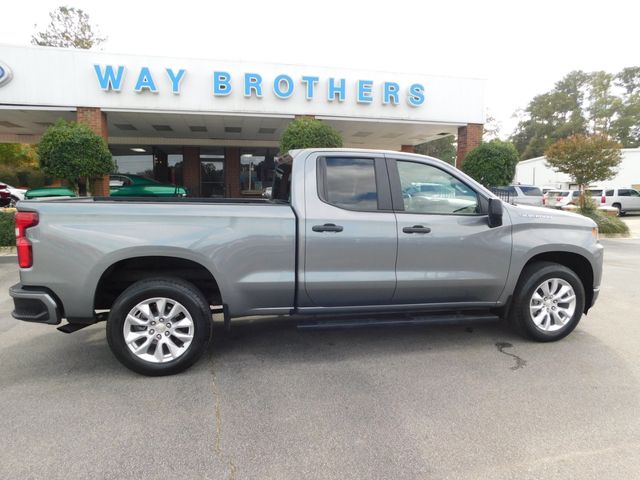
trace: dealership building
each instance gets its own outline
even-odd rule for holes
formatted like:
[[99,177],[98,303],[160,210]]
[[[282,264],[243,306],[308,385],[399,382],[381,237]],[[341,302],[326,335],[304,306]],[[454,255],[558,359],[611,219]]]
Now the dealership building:
[[[457,136],[457,164],[481,141],[484,116],[484,80],[384,71],[384,62],[369,71],[311,66],[134,55],[42,47],[0,45],[0,143],[37,143],[46,128],[60,118],[85,123],[108,142],[119,172],[147,175],[161,181],[185,185],[194,195],[236,197],[257,195],[270,184],[280,138],[289,121],[299,117],[312,117],[327,123],[340,132],[346,147],[413,151],[416,145],[449,135]],[[108,194],[108,181],[106,177],[93,188],[96,195]]]

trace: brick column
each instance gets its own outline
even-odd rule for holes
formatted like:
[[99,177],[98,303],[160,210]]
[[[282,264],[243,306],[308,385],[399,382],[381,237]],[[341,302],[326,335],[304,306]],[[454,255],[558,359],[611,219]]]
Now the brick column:
[[403,152],[411,153],[415,153],[415,146],[413,145],[401,145],[401,147],[400,151]]
[[[105,113],[100,110],[100,108],[88,107],[77,107],[77,122],[88,126],[97,134],[103,137],[106,143],[108,141],[107,117]],[[105,175],[91,180],[91,192],[93,196],[109,196],[109,175]]]
[[200,148],[191,146],[183,146],[183,181],[184,187],[188,190],[190,194],[197,197],[201,195],[201,177],[200,154]]
[[224,170],[226,191],[224,195],[228,198],[238,198],[241,196],[240,191],[240,147],[225,147],[225,153]]
[[458,128],[457,150],[456,165],[457,168],[461,168],[465,158],[469,152],[481,144],[483,132],[483,124],[470,124]]

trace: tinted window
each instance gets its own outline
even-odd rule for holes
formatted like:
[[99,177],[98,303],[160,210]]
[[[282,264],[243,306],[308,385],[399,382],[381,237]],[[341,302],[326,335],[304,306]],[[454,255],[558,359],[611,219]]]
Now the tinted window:
[[333,205],[344,208],[359,210],[377,210],[377,197],[374,159],[345,158],[328,157],[324,159],[325,183],[324,200]]
[[618,192],[618,196],[630,196],[630,190],[626,189],[619,189]]
[[602,189],[594,189],[590,190],[587,190],[586,193],[591,195],[592,196],[601,196],[603,191]]
[[572,193],[572,197],[574,198],[578,198],[580,195],[580,191],[573,191]]
[[525,196],[542,196],[542,194],[541,190],[537,187],[520,186],[521,191],[522,191]]
[[412,162],[398,161],[397,166],[401,184],[405,212],[429,214],[437,213],[442,214],[475,214],[478,209],[478,202],[476,192],[449,174],[433,166]]
[[606,190],[605,195],[606,196],[613,196],[614,194],[614,190],[610,189],[611,190]]
[[640,193],[638,191],[634,190],[629,190],[630,194],[630,196],[632,196],[636,197],[640,196]]

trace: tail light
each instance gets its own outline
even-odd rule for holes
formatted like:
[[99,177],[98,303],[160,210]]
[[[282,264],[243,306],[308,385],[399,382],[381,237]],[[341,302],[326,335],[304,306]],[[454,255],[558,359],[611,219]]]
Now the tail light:
[[601,204],[605,204],[606,202],[606,198],[604,192],[601,197]]
[[18,257],[18,261],[20,268],[30,268],[33,264],[33,260],[32,245],[30,241],[26,236],[26,230],[38,224],[39,219],[37,212],[17,212],[15,216],[16,232],[16,244]]

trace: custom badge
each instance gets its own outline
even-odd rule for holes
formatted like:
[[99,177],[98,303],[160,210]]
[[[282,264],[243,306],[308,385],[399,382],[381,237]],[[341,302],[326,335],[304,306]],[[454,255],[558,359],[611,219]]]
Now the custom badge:
[[13,75],[11,69],[4,63],[0,61],[0,87],[4,86],[6,84],[11,80]]

